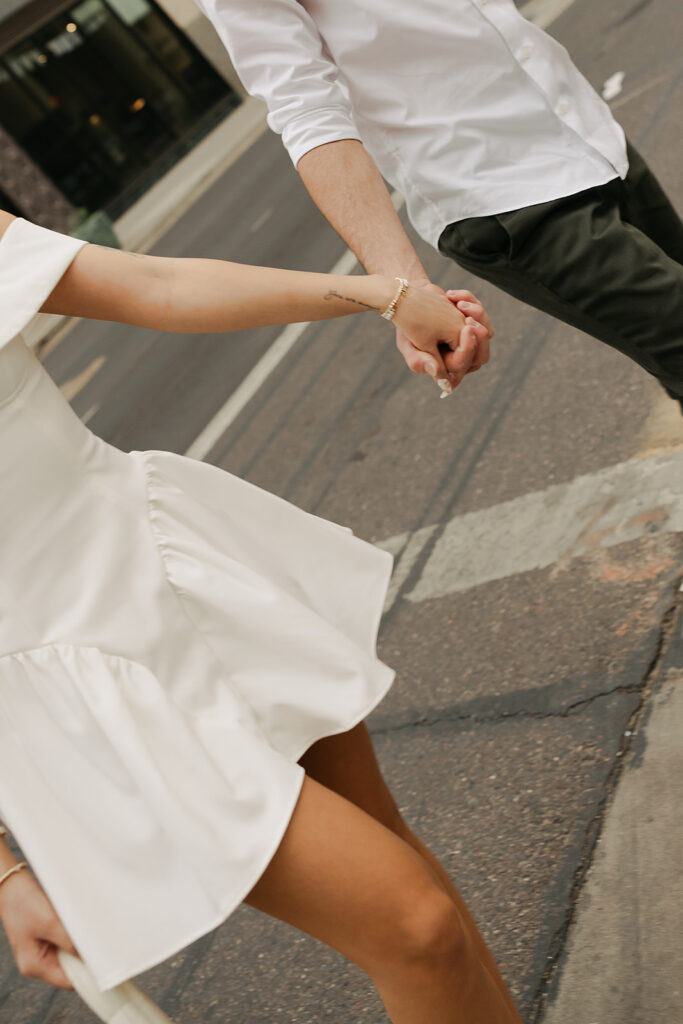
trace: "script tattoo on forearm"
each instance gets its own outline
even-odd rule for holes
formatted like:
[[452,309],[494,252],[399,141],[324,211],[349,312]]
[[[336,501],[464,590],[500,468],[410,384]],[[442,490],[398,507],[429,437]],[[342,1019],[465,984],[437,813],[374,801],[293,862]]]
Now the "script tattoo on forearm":
[[363,307],[367,309],[376,310],[380,308],[349,296],[344,296],[333,290],[331,290],[323,296],[325,300],[340,299]]

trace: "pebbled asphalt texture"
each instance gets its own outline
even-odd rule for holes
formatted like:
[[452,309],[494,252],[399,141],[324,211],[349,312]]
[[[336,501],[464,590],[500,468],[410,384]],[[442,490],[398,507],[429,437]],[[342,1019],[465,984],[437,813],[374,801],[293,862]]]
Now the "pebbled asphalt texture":
[[[380,655],[399,670],[394,688],[369,720],[382,769],[409,823],[433,848],[462,890],[494,951],[527,1023],[538,1022],[562,957],[578,898],[630,744],[636,739],[680,614],[683,536],[654,529],[638,539],[485,584],[466,592],[414,602],[406,599],[430,552],[423,550],[381,628]],[[357,318],[312,326],[209,454],[209,460],[377,542],[509,500],[653,451],[669,451],[683,444],[682,418],[654,381],[617,353],[480,283],[418,242],[426,266],[436,283],[472,288],[485,301],[497,329],[490,366],[467,379],[452,399],[440,403],[430,382],[407,374],[386,324]],[[151,448],[184,451],[279,333],[278,328],[226,336],[179,337],[105,324],[80,324],[44,359],[49,372],[65,387],[103,355],[107,361],[72,401],[96,433],[125,450]],[[244,907],[221,927],[138,980],[178,1024],[361,1022],[380,1024],[388,1018],[362,972],[313,940]],[[597,89],[616,71],[625,71],[623,92],[611,102],[617,115],[680,209],[683,205],[679,113],[683,95],[683,61],[672,25],[681,20],[678,0],[579,0],[550,27]],[[305,193],[277,139],[266,134],[166,234],[154,250],[164,254],[213,256],[301,269],[329,270],[345,249]],[[19,977],[4,938],[0,935],[0,1024],[85,1024],[93,1019],[76,997]]]

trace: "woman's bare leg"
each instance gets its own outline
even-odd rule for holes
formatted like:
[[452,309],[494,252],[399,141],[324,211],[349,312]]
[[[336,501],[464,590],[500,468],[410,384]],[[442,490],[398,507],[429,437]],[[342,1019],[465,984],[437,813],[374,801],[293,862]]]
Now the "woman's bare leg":
[[522,1024],[511,996],[494,960],[463,899],[450,877],[432,852],[412,831],[402,818],[395,801],[381,773],[367,727],[363,722],[348,732],[324,738],[312,746],[300,760],[309,776],[362,809],[384,825],[406,842],[422,857],[443,889],[454,902],[464,927],[483,965],[495,981],[517,1023]]
[[306,776],[298,803],[283,839],[270,864],[245,902],[289,923],[333,947],[362,968],[373,979],[394,1024],[518,1024],[497,986],[477,955],[457,909],[421,856],[399,837],[346,799]]

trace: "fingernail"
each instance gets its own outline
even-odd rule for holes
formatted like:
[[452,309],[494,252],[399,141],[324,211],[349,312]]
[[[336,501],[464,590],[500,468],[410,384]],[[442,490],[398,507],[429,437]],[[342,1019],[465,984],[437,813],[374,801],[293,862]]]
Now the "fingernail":
[[434,362],[427,360],[424,364],[424,368],[426,373],[433,376],[437,369],[436,365]]
[[448,392],[444,391],[439,395],[440,399],[444,399],[448,397],[453,392]]
[[444,394],[442,397],[451,393],[453,389],[450,381],[446,378],[441,378],[436,380],[439,387]]

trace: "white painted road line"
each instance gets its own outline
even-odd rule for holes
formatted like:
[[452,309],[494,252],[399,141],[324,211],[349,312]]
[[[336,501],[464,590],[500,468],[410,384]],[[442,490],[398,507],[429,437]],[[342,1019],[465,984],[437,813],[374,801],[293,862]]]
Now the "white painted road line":
[[[491,507],[454,517],[443,530],[413,590],[404,596],[414,602],[438,598],[520,573],[566,564],[570,560],[653,534],[683,532],[683,448],[645,458],[636,458]],[[386,607],[390,606],[423,548],[439,524],[391,538],[378,546],[399,554]]]
[[68,402],[71,402],[92,380],[102,368],[105,365],[107,357],[102,355],[94,359],[81,373],[65,382],[59,387],[62,393]]
[[[222,407],[209,422],[185,453],[188,457],[203,460],[225,432],[289,352],[310,324],[305,322],[289,325],[285,328]],[[357,262],[353,254],[348,250],[329,272],[334,275],[349,274]]]
[[[209,422],[185,453],[187,457],[203,460],[225,432],[293,347],[310,323],[290,324],[285,328],[243,381]],[[347,250],[328,273],[332,275],[349,275],[358,261],[351,250]],[[404,201],[400,193],[393,191],[391,198],[396,211],[400,210]]]
[[388,612],[397,598],[400,590],[420,555],[425,545],[437,528],[437,523],[417,530],[412,533],[401,534],[379,543],[377,546],[390,552],[395,558],[394,568],[384,604],[384,615]]
[[262,228],[274,212],[272,207],[269,207],[261,213],[251,226],[249,230],[251,234],[255,233],[261,228]]
[[86,424],[96,415],[100,408],[100,403],[96,403],[91,406],[81,418],[83,424]]

